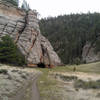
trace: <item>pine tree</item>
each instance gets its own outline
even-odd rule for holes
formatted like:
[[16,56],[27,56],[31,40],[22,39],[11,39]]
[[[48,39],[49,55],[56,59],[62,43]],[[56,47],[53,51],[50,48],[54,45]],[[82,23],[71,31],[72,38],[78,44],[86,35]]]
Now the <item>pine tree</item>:
[[13,5],[18,7],[19,3],[19,0],[0,0],[3,2],[9,3]]
[[28,3],[24,0],[23,1],[23,3],[21,8],[27,10],[31,9],[30,8]]
[[97,53],[100,52],[100,13],[88,13],[86,14],[79,14],[63,15],[63,16],[61,15],[57,17],[51,17],[45,18],[40,20],[40,27],[41,33],[49,39],[55,50],[58,54],[62,60],[65,64],[74,63],[76,62],[74,61],[78,59],[82,60],[82,56],[83,48],[87,43],[90,43],[93,48],[95,48],[95,52]]
[[0,61],[1,63],[5,63],[17,65],[24,65],[25,63],[25,58],[21,53],[19,49],[18,50],[17,46],[10,37],[11,36],[7,35],[3,37],[2,36],[0,43]]

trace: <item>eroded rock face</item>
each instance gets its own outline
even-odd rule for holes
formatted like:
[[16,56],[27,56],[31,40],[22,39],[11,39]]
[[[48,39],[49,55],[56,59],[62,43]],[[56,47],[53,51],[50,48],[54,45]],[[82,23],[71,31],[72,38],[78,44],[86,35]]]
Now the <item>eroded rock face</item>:
[[100,61],[100,52],[97,53],[97,54],[93,51],[95,51],[95,44],[91,46],[91,43],[88,43],[84,46],[82,55],[83,61],[85,61],[87,63],[93,62]]
[[53,49],[53,48],[50,43],[45,37],[41,35],[39,28],[37,16],[37,14],[36,12],[31,10],[27,12],[26,12],[23,10],[6,5],[0,4],[0,37],[4,36],[4,35],[8,34],[13,38],[15,42],[18,46],[21,51],[25,56],[27,60],[28,65],[32,65],[35,64],[35,65],[40,63],[44,63],[46,65],[61,65],[61,61],[57,54],[56,53]]

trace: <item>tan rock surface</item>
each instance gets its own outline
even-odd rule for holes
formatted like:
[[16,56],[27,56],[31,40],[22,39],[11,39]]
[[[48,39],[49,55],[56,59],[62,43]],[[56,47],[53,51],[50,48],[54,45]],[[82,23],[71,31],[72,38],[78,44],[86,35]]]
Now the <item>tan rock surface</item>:
[[15,42],[18,46],[21,51],[25,56],[28,64],[35,64],[44,63],[46,65],[59,65],[61,64],[61,60],[60,59],[56,53],[53,49],[53,48],[50,43],[45,37],[41,35],[39,28],[38,22],[37,15],[36,11],[33,11],[31,10],[27,12],[23,10],[13,7],[6,5],[0,4],[0,37],[4,36],[4,35],[8,34],[13,38]]

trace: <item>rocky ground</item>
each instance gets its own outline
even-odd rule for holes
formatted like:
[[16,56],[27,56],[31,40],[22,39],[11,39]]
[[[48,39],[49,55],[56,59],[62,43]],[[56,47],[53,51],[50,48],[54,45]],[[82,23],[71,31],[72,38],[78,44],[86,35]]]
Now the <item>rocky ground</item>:
[[[75,72],[73,72],[73,70],[74,66],[58,67],[51,69],[50,69],[44,68],[46,69],[37,68],[39,71],[36,70],[32,68],[21,68],[8,66],[4,65],[0,65],[0,100],[100,100],[100,73],[99,68],[100,63],[93,63],[95,64],[91,64],[81,65],[77,67],[77,71]],[[38,81],[39,92],[36,85],[36,83],[37,79],[39,75],[41,75]],[[41,73],[42,70],[43,74],[39,74]],[[40,96],[39,94],[40,91]],[[91,69],[92,67],[92,71]]]
[[[0,65],[0,100],[35,100],[34,97],[35,97],[34,95],[33,99],[31,98],[32,96],[33,91],[34,93],[33,89],[34,87],[32,86],[35,86],[34,82],[36,83],[37,78],[40,74],[40,71],[34,70],[36,69],[26,68],[21,68],[8,66],[4,65]],[[37,100],[39,100],[38,98]]]

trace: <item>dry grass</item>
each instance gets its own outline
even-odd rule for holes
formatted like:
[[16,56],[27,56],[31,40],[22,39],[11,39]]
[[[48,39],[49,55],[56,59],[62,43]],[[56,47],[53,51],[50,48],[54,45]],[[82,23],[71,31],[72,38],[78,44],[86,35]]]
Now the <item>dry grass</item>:
[[[61,96],[56,94],[60,91],[59,90],[56,86],[57,86],[57,81],[49,77],[48,76],[50,70],[51,72],[51,69],[43,69],[39,68],[39,70],[43,72],[43,73],[40,77],[38,81],[38,85],[40,93],[40,95],[42,99],[42,100],[61,100],[59,96]],[[58,98],[59,98],[60,99],[58,99]]]
[[[52,68],[54,69],[50,69],[44,68],[46,69],[38,68],[38,69],[43,72],[43,73],[39,79],[38,82],[38,86],[40,91],[40,95],[42,99],[43,100],[64,100],[60,97],[62,97],[62,93],[60,92],[63,91],[59,88],[58,87],[59,83],[58,81],[53,79],[54,78],[48,77],[48,76],[50,72],[59,72],[63,73],[68,72],[68,73],[72,72],[73,74],[73,70],[75,66],[76,68],[76,72],[79,73],[83,72],[87,73],[91,73],[89,74],[93,73],[100,74],[100,62],[95,63],[87,64],[77,65],[79,66],[75,65],[69,65],[58,67]],[[95,83],[94,84],[95,86]]]
[[96,63],[85,64],[77,65],[69,65],[58,67],[53,68],[52,71],[57,72],[73,72],[75,67],[76,69],[76,71],[79,72],[94,73],[96,73],[100,74],[100,62],[96,62]]

